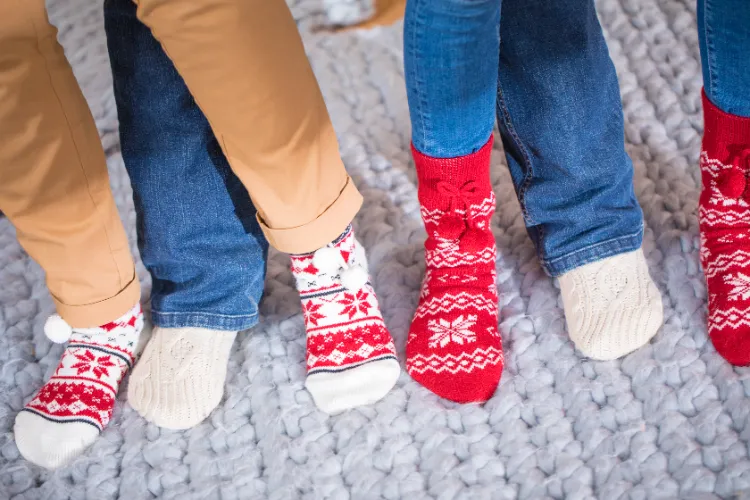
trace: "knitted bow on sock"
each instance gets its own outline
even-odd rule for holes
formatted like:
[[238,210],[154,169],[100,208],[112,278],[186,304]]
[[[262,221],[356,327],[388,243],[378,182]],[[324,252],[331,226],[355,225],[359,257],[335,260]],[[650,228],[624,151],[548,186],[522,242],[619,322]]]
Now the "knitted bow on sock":
[[425,246],[426,269],[418,306],[411,326],[407,344],[407,370],[414,379],[438,395],[457,402],[483,402],[491,397],[499,382],[503,366],[502,346],[498,328],[498,302],[495,265],[496,249],[489,223],[495,209],[495,198],[489,182],[489,164],[492,142],[492,137],[480,151],[463,157],[443,159],[429,157],[412,148],[419,179],[419,199],[422,206],[421,212],[428,236]]
[[712,104],[704,94],[703,98],[705,123],[703,145],[700,161],[703,187],[700,199],[699,213],[701,240],[701,263],[706,277],[708,292],[708,332],[717,351],[733,365],[750,365],[750,192],[748,178],[750,167],[750,118],[744,118],[725,113]]

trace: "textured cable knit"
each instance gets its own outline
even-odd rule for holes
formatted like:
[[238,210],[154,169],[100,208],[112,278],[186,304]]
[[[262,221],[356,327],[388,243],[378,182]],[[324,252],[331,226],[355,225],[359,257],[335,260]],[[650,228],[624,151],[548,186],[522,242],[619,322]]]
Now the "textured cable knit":
[[16,417],[14,432],[18,449],[26,459],[40,466],[52,469],[67,464],[92,444],[111,418],[119,386],[123,378],[134,362],[134,354],[143,325],[143,318],[140,305],[136,305],[132,310],[114,321],[96,328],[72,329],[58,316],[52,316],[45,326],[45,332],[50,339],[56,342],[69,342],[52,377]]
[[650,276],[647,263],[641,248],[635,251],[614,256],[582,266],[562,275],[559,280],[569,334],[578,349],[588,357],[599,360],[610,360],[619,358],[646,344],[657,332],[663,321],[663,307],[660,293]]
[[491,187],[489,169],[493,140],[492,136],[479,151],[466,156],[446,159],[432,158],[422,154],[412,147],[419,181],[418,193],[422,216],[428,236],[425,245],[426,270],[422,285],[419,303],[411,326],[407,344],[407,371],[418,382],[441,397],[458,402],[483,402],[490,398],[498,385],[503,369],[503,352],[498,326],[498,300],[495,269],[496,247],[489,223],[495,209],[495,198]]
[[374,291],[369,281],[365,252],[350,225],[343,234],[332,243],[314,253],[291,256],[291,265],[301,300],[307,334],[307,373],[306,386],[318,407],[327,413],[336,413],[358,406],[372,404],[386,395],[397,381],[400,371],[393,341],[384,323]]
[[131,375],[128,390],[128,403],[145,419],[161,427],[172,429],[187,429],[195,426],[207,418],[220,402],[223,396],[229,356],[237,332],[211,330],[200,328],[160,328],[156,327],[147,345],[142,356]]
[[701,239],[701,261],[708,287],[708,332],[716,349],[726,360],[735,365],[750,365],[750,189],[747,178],[750,167],[750,119],[722,112],[703,93],[704,120],[703,150],[700,159],[703,187],[700,198],[699,215]]

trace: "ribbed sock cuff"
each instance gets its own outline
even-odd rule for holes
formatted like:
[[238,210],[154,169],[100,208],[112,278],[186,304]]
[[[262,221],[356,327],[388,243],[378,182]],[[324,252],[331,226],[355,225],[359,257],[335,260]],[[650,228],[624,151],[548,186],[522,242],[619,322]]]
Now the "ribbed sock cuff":
[[712,103],[703,90],[702,94],[704,114],[704,136],[703,149],[716,157],[718,161],[727,162],[734,159],[729,157],[734,153],[728,146],[737,145],[745,145],[750,148],[750,118],[734,115],[723,111]]

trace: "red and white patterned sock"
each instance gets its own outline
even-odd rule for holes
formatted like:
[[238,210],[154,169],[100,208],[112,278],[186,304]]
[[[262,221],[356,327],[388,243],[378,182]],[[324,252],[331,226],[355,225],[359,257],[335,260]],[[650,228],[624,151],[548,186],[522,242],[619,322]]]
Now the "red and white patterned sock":
[[58,316],[52,316],[45,326],[45,332],[50,339],[58,343],[69,341],[57,369],[50,379],[16,417],[14,430],[16,443],[20,452],[27,460],[46,468],[53,469],[67,464],[92,444],[111,418],[120,382],[134,363],[134,355],[144,321],[139,303],[126,314],[112,322],[96,328],[72,329]]
[[736,116],[723,112],[712,103],[703,93],[704,117],[703,149],[700,160],[703,190],[701,194],[699,211],[701,242],[701,261],[707,281],[709,301],[708,332],[716,349],[726,360],[735,365],[750,365],[750,183],[747,178],[750,171],[750,118]]
[[393,341],[384,323],[374,291],[369,281],[365,252],[350,227],[332,243],[314,253],[291,256],[292,269],[300,294],[307,333],[307,374],[306,386],[318,407],[325,412],[333,414],[355,407],[374,403],[386,395],[397,381],[400,369]]
[[420,300],[411,326],[406,348],[408,373],[418,382],[441,397],[457,402],[484,402],[493,395],[501,377],[503,366],[503,352],[498,326],[498,300],[495,269],[496,251],[494,237],[490,228],[490,220],[495,210],[495,198],[491,187],[489,169],[493,138],[477,152],[463,157],[442,159],[428,157],[412,148],[419,181],[418,193],[424,222],[428,237],[425,244],[426,273],[423,281]]

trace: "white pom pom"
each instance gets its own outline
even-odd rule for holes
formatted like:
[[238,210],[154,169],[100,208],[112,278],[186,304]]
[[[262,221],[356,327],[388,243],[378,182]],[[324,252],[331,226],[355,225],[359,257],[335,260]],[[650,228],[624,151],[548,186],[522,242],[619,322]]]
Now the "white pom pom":
[[359,266],[352,266],[341,273],[341,280],[344,287],[353,292],[359,291],[364,287],[368,280],[368,274],[366,270]]
[[44,327],[45,334],[53,343],[63,343],[68,341],[72,334],[72,327],[58,315],[52,315],[47,320]]
[[342,255],[337,249],[330,247],[323,247],[315,252],[313,256],[313,264],[321,273],[332,274],[336,273],[344,264]]

